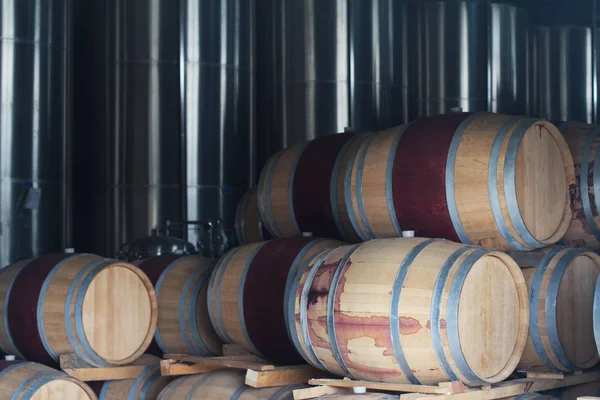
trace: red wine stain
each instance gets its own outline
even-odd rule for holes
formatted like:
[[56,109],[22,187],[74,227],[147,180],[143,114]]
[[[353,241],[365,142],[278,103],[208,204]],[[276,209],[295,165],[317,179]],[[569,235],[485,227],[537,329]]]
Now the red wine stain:
[[422,326],[419,322],[419,321],[414,318],[410,317],[400,317],[400,334],[403,335],[409,335],[414,334],[421,330]]

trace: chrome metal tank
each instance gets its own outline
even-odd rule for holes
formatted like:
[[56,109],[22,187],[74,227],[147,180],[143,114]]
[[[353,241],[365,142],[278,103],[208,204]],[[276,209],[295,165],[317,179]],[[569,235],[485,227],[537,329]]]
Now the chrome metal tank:
[[70,0],[0,0],[0,97],[0,265],[4,266],[15,261],[61,250],[67,245],[69,230],[67,197],[69,106],[68,66],[69,46]]
[[278,150],[328,134],[342,132],[347,128],[357,131],[371,131],[406,122],[406,82],[403,66],[405,54],[406,6],[404,2],[392,0],[259,0],[257,4],[257,130],[259,167]]
[[594,93],[595,78],[593,63],[592,32],[591,28],[579,26],[555,26],[551,27],[537,27],[533,38],[536,63],[533,70],[535,79],[533,83],[535,90],[534,116],[543,118],[553,121],[575,121],[593,123],[595,106]]

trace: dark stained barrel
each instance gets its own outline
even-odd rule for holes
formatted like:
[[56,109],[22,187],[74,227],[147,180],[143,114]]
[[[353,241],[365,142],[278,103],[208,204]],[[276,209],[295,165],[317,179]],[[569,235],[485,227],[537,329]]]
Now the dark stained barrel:
[[576,400],[581,397],[600,397],[600,382],[597,381],[593,382],[577,385],[546,391],[544,393],[546,394],[562,400]]
[[336,247],[342,243],[334,240],[298,237],[294,238],[274,239],[258,244],[250,244],[233,249],[224,255],[215,268],[211,277],[209,289],[209,312],[211,321],[217,333],[225,343],[235,343],[256,354],[281,364],[292,364],[301,361],[289,339],[286,329],[283,305],[285,293],[299,266],[313,255],[325,249]]
[[265,226],[274,237],[287,237],[298,236],[305,232],[310,232],[317,237],[329,237],[349,241],[358,241],[348,220],[347,213],[342,209],[344,200],[339,187],[343,181],[349,154],[354,148],[353,144],[364,136],[346,133],[325,136],[281,151],[270,158],[263,169],[258,188],[258,202],[261,218]]
[[155,289],[158,305],[158,320],[157,327],[149,352],[157,356],[165,354],[186,354],[202,356],[216,355],[221,354],[222,343],[213,328],[208,315],[207,294],[210,277],[214,266],[214,262],[206,258],[196,255],[180,256],[171,254],[152,257],[138,262],[138,267],[147,274]]
[[352,162],[352,171],[346,182],[345,196],[349,215],[355,230],[363,240],[401,236],[402,230],[414,230],[418,236],[439,238],[500,249],[530,250],[556,243],[562,238],[571,220],[572,210],[571,192],[576,188],[572,156],[564,139],[556,127],[549,122],[536,119],[484,113],[455,113],[424,118],[405,125],[376,133],[362,143]]

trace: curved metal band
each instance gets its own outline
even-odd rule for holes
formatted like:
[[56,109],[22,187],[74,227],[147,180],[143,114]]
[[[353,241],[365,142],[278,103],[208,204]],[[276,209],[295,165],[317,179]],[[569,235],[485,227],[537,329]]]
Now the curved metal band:
[[[308,275],[303,287],[300,300],[300,326],[303,340],[309,354],[303,354],[300,347],[297,348],[305,360],[316,367],[330,372],[335,375],[335,373],[325,366],[317,356],[312,343],[308,327],[308,295],[315,276],[326,257],[334,250],[330,250],[325,253],[321,254],[315,262],[314,265]],[[296,293],[302,276],[297,277],[297,283],[295,282]],[[293,307],[294,303],[290,305]]]
[[238,311],[240,323],[240,327],[245,338],[248,344],[251,348],[255,354],[260,355],[261,353],[255,346],[252,341],[250,337],[245,323],[244,310],[244,303],[245,283],[247,275],[249,271],[251,265],[254,259],[257,254],[268,242],[263,242],[253,251],[248,259],[245,264],[240,279],[240,284],[238,294]]
[[297,235],[301,235],[302,233],[299,227],[296,219],[294,206],[293,199],[293,190],[295,175],[296,171],[305,149],[307,145],[303,145],[292,165],[292,167],[288,181],[288,204],[290,216],[293,225]]
[[461,264],[458,269],[452,281],[448,298],[446,316],[447,326],[448,344],[454,361],[461,374],[468,380],[470,384],[484,384],[486,383],[473,372],[465,358],[460,342],[460,337],[458,327],[458,321],[459,305],[461,293],[465,280],[474,264],[489,251],[480,249],[474,249],[473,253],[469,254]]
[[[58,362],[59,359],[57,354],[52,349],[47,339],[44,329],[43,310],[45,303],[45,298],[51,282],[56,273],[57,273],[67,260],[70,260],[73,256],[67,257],[59,262],[51,271],[44,281],[38,301],[36,314],[38,334],[46,351],[54,361]],[[71,314],[69,309],[69,313],[65,313],[65,319]],[[67,332],[69,331],[70,325],[67,323]],[[12,289],[12,283],[11,285],[11,291]],[[5,317],[7,314],[5,311]]]
[[[360,238],[361,240],[366,241],[370,239],[361,228],[353,205],[352,198],[353,193],[351,184],[352,180],[352,172],[362,144],[356,146],[351,153],[346,171],[344,177],[344,196],[349,219],[356,233]],[[356,186],[356,192],[358,192],[358,173],[357,171]],[[370,138],[365,139],[370,141]]]
[[597,348],[600,348],[600,276],[596,283],[596,285],[593,306],[593,326],[594,336]]
[[342,147],[336,158],[330,182],[330,204],[335,224],[338,231],[343,240],[350,243],[350,239],[342,224],[340,212],[338,205],[337,188],[340,177],[340,173],[342,162],[350,146],[360,137],[356,136],[346,142]]
[[[80,345],[77,341],[79,334],[77,326],[77,310],[73,310],[73,320],[71,320],[71,307],[75,308],[78,297],[79,284],[89,272],[89,271],[98,266],[102,267],[106,264],[106,260],[98,260],[87,265],[79,271],[71,283],[66,297],[64,309],[64,322],[65,328],[69,342],[77,354],[90,365],[99,366],[105,366],[109,364],[97,355],[94,357],[95,352],[90,352],[93,354],[87,354],[85,350],[80,349]],[[75,332],[73,331],[72,322],[75,326]],[[37,318],[40,318],[39,313]]]
[[288,310],[286,306],[286,300],[290,294],[291,286],[296,276],[301,265],[301,262],[308,252],[318,244],[326,240],[327,239],[315,239],[306,245],[298,254],[293,261],[287,276],[285,288],[284,293],[284,305],[283,309],[284,313],[284,317],[287,321],[288,317]]
[[243,386],[238,387],[234,393],[231,397],[230,400],[238,400],[239,398],[247,388],[247,386],[245,385],[241,385]]
[[[107,260],[94,267],[84,278],[77,292],[76,300],[74,306],[74,315],[75,329],[80,346],[83,351],[87,352],[88,356],[97,361],[96,365],[101,366],[106,366],[110,365],[107,361],[100,357],[92,348],[88,341],[83,324],[83,307],[84,299],[89,287],[98,274],[108,265],[112,264],[113,260]],[[77,350],[77,342],[73,342],[73,347]],[[81,355],[80,351],[76,352]]]
[[432,295],[430,311],[431,331],[431,335],[434,352],[443,372],[446,374],[451,381],[459,381],[460,379],[453,371],[444,352],[441,330],[440,306],[442,302],[442,297],[449,273],[456,262],[463,254],[472,249],[471,247],[462,247],[451,254],[442,266],[436,279]]
[[333,356],[340,367],[348,376],[353,377],[353,376],[348,369],[341,354],[337,340],[335,325],[335,301],[340,280],[341,277],[346,268],[349,259],[362,244],[362,243],[353,246],[348,252],[340,261],[333,276],[327,300],[327,330]]
[[386,201],[389,215],[395,231],[398,237],[402,237],[402,230],[396,214],[393,192],[393,169],[398,148],[401,139],[412,122],[402,126],[395,136],[389,153],[386,168],[386,179],[385,183],[386,195]]
[[142,399],[147,399],[148,397],[148,393],[153,384],[161,377],[161,374],[160,367],[156,365],[154,373],[149,377],[142,387],[138,397],[134,397],[132,398],[133,400]]
[[241,247],[239,247],[232,250],[222,258],[215,268],[210,278],[208,293],[212,294],[214,289],[214,296],[209,294],[208,299],[214,299],[215,306],[213,311],[213,307],[208,307],[210,320],[217,334],[223,342],[232,344],[233,340],[229,335],[225,327],[221,310],[221,289],[223,278],[230,262],[235,255],[240,251]]
[[[141,374],[136,378],[128,394],[127,400],[134,400],[143,399],[144,397],[138,395],[138,389],[140,389],[140,386],[148,382],[145,380],[155,371],[156,367],[150,366],[145,368]],[[160,369],[159,374],[160,376]]]
[[[600,128],[596,128],[591,135],[589,135],[584,147],[580,169],[580,175],[579,179],[580,187],[580,194],[585,217],[586,221],[596,239],[600,239],[600,229],[596,223],[594,217],[590,199],[588,178],[589,176],[589,159],[595,139],[597,138],[600,133]],[[592,178],[594,182],[594,192],[596,209],[599,210],[598,206],[600,206],[600,182],[595,185],[596,177],[600,177],[600,148],[597,147],[594,158],[594,166]]]
[[209,373],[205,374],[200,376],[200,377],[189,390],[185,398],[185,400],[192,400],[196,390],[210,377],[213,375]]
[[[271,200],[271,189],[272,181],[276,165],[283,154],[283,150],[272,156],[272,163],[261,172],[260,182],[257,193],[258,199],[259,211],[262,221],[269,222],[265,224],[266,228],[273,237],[281,237],[281,232],[276,224],[272,209]],[[265,187],[266,199],[266,203],[264,203],[265,199],[263,199],[262,192],[262,187]]]
[[416,377],[409,366],[404,354],[401,341],[400,320],[399,316],[400,312],[400,300],[402,288],[406,277],[411,266],[415,258],[428,246],[438,241],[440,239],[430,239],[420,243],[410,250],[400,265],[393,283],[392,289],[390,295],[390,309],[389,324],[392,347],[396,361],[400,369],[407,379],[413,384],[418,384],[422,383]]
[[111,381],[105,381],[101,389],[99,397],[98,395],[99,400],[106,400],[106,397],[110,388],[110,382],[113,382]]
[[[195,379],[195,376],[188,376],[190,377],[185,377],[177,379],[168,384],[161,392],[161,398],[167,400],[169,400],[174,391],[176,391],[179,386],[183,383],[189,381],[187,380]],[[207,374],[201,376],[203,377],[211,375],[211,373],[207,373]]]
[[[293,390],[290,386],[295,386],[293,387],[299,388],[304,387],[304,385],[298,384],[296,385],[284,386],[282,387],[270,396],[268,400],[279,400],[280,397],[286,392],[292,389]],[[287,396],[284,400],[288,398]]]
[[556,247],[549,252],[542,260],[537,268],[533,278],[530,291],[530,318],[529,327],[530,337],[534,346],[534,348],[538,356],[546,368],[556,371],[560,371],[549,358],[543,345],[539,327],[539,314],[538,310],[539,304],[539,299],[542,283],[548,267],[550,263],[559,252],[565,249],[562,247]]
[[518,234],[525,243],[533,248],[539,248],[546,246],[531,235],[521,215],[518,203],[516,189],[516,167],[518,151],[521,143],[527,131],[534,123],[538,121],[537,119],[524,118],[514,132],[509,141],[504,163],[504,188],[507,208],[510,218],[515,229]]
[[454,229],[461,242],[468,244],[472,244],[465,231],[459,216],[455,196],[454,178],[458,148],[463,135],[466,129],[481,113],[474,113],[465,119],[458,127],[453,136],[448,152],[445,175],[445,182],[446,198],[448,210]]
[[[199,294],[203,285],[210,276],[210,269],[202,270],[203,264],[192,274],[185,284],[180,297],[178,321],[185,344],[192,353],[198,353],[199,348],[200,354],[205,356],[211,354],[210,350],[207,347],[200,336],[196,318],[196,312]],[[188,334],[185,315],[186,305],[187,300],[187,312],[190,326],[191,338]]]
[[25,380],[16,388],[11,397],[10,400],[30,400],[33,396],[41,387],[57,378],[67,376],[64,372],[54,371],[50,372],[46,371],[42,371],[35,374]]
[[515,123],[521,119],[519,116],[508,120],[499,130],[494,140],[490,156],[490,163],[488,169],[488,193],[492,212],[496,225],[504,239],[515,249],[526,251],[531,249],[520,244],[509,230],[504,218],[501,207],[499,198],[497,176],[500,152],[505,139],[510,129]]
[[357,167],[356,184],[356,198],[359,211],[359,215],[368,235],[368,239],[372,239],[376,238],[371,226],[364,206],[362,185],[363,173],[364,166],[367,154],[377,135],[373,135],[364,143],[364,147],[361,150]]
[[[4,315],[3,319],[4,321],[5,333],[9,342],[12,347],[11,351],[9,353],[8,349],[0,349],[9,354],[11,352],[16,352],[17,358],[22,359],[26,358],[20,353],[15,344],[9,327],[8,314],[8,309],[9,301],[14,284],[21,271],[19,271],[13,278],[10,282],[7,289],[4,300]],[[40,332],[40,337],[42,338],[42,342],[47,352],[49,347],[50,346],[46,347],[47,342],[44,334],[43,339]],[[39,319],[38,322],[38,333],[40,329],[39,326]],[[39,302],[38,305],[38,317],[39,315]],[[42,293],[45,295],[45,292]]]
[[582,370],[570,360],[561,344],[557,324],[557,303],[559,287],[562,278],[570,262],[583,251],[579,249],[568,249],[562,256],[558,262],[551,276],[546,294],[545,310],[546,316],[546,327],[549,343],[554,354],[561,364],[572,371]]

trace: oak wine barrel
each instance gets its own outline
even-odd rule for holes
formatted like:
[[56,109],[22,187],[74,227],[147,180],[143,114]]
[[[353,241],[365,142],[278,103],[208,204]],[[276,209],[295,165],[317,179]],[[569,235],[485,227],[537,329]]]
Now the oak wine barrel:
[[0,397],[5,399],[24,400],[54,400],[58,399],[79,400],[96,400],[98,399],[92,389],[86,384],[81,382],[61,371],[58,371],[44,365],[31,362],[17,361],[0,361]]
[[90,383],[91,387],[99,397],[100,400],[122,400],[126,399],[143,400],[155,400],[159,394],[170,382],[173,378],[161,376],[160,363],[161,359],[151,355],[144,355],[133,363],[133,365],[142,365],[147,366],[140,375],[135,379],[116,380]]
[[147,274],[156,292],[158,308],[158,321],[154,338],[148,352],[158,356],[165,354],[186,354],[202,356],[216,355],[221,354],[222,343],[213,328],[208,313],[207,296],[208,286],[214,263],[209,259],[196,255],[183,256],[170,254],[148,258],[139,262],[138,267]]
[[518,366],[520,370],[535,371],[572,372],[594,367],[600,360],[594,337],[592,322],[595,287],[600,273],[600,256],[584,249],[566,248],[558,246],[546,251],[538,265],[530,265],[516,258],[521,267],[527,283],[530,295],[530,310],[529,335],[522,358]]
[[[1,351],[12,353],[11,346],[25,359],[49,365],[57,365],[59,355],[73,353],[93,366],[123,365],[134,361],[142,355],[152,341],[157,321],[157,304],[154,290],[147,276],[134,265],[87,254],[53,254],[37,258],[21,266],[20,271],[10,279],[9,289],[4,297],[0,297],[0,309],[4,311],[4,330],[0,331],[2,344],[11,343]],[[2,286],[6,285],[3,273],[0,277]]]
[[563,238],[564,245],[576,247],[586,247],[596,249],[600,248],[600,216],[598,211],[600,207],[600,160],[600,154],[597,150],[600,143],[600,126],[576,122],[569,122],[558,125],[563,134],[573,156],[575,166],[576,188],[574,195],[574,211],[570,225]]
[[596,381],[583,384],[575,385],[547,391],[544,393],[559,399],[564,400],[576,400],[581,397],[600,397],[600,382]]
[[242,197],[237,206],[235,218],[235,230],[239,245],[261,242],[273,238],[261,221],[258,206],[258,200],[257,187],[252,187]]
[[0,302],[2,302],[0,309],[0,350],[6,354],[10,355],[14,355],[19,359],[23,360],[25,358],[16,347],[11,336],[10,331],[8,331],[8,302],[7,300],[11,293],[13,284],[18,274],[31,260],[25,260],[6,266],[0,270]]
[[364,142],[352,161],[351,173],[346,182],[345,195],[349,216],[355,230],[363,240],[401,236],[402,230],[415,230],[419,236],[450,239],[457,242],[501,249],[532,250],[558,242],[567,230],[572,214],[570,190],[576,188],[572,156],[566,143],[558,129],[550,123],[542,120],[487,113],[454,113],[421,119],[408,124],[379,132]]
[[516,396],[503,398],[503,399],[508,400],[508,399],[515,400],[556,400],[557,398],[551,395],[534,392],[527,392]]
[[322,250],[339,246],[341,242],[327,239],[299,238],[274,239],[263,243],[246,245],[234,249],[225,254],[216,266],[210,279],[209,294],[209,315],[214,328],[224,342],[238,344],[248,351],[280,364],[292,364],[301,360],[290,341],[286,329],[283,306],[286,289],[301,263]]
[[337,375],[363,380],[419,384],[432,384],[459,380],[473,386],[502,381],[513,372],[522,354],[527,336],[529,305],[525,280],[519,266],[505,253],[458,244],[444,240],[416,238],[375,239],[359,245],[341,247],[321,253],[300,267],[286,300],[289,332],[298,351],[309,364]]
[[343,195],[343,182],[346,166],[350,159],[349,155],[364,136],[347,133],[322,136],[307,143],[298,145],[278,152],[269,159],[262,171],[258,187],[258,204],[261,218],[264,225],[273,237],[289,237],[298,236],[305,232],[310,232],[317,237],[330,237],[352,242],[356,242],[359,238],[355,235],[345,209],[345,201]]
[[293,400],[293,390],[302,387],[307,387],[304,385],[291,385],[257,389],[245,385],[245,371],[229,369],[217,371],[210,373],[180,378],[169,384],[160,394],[157,399],[160,400]]

